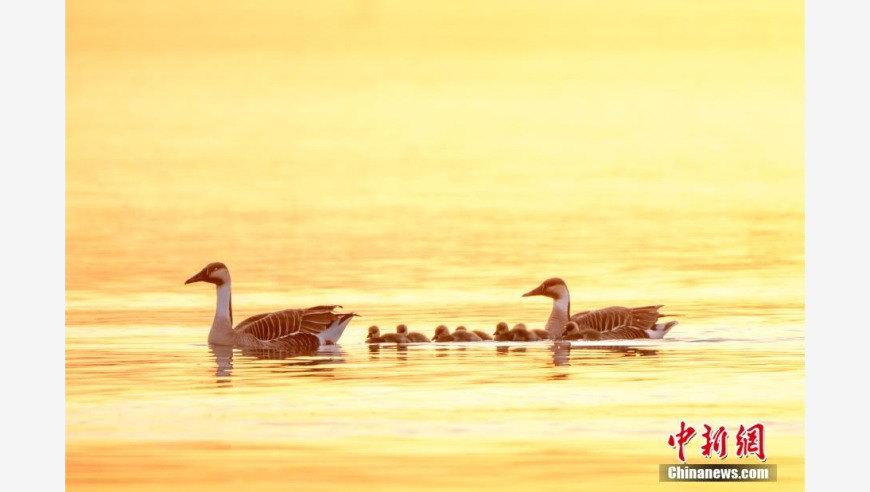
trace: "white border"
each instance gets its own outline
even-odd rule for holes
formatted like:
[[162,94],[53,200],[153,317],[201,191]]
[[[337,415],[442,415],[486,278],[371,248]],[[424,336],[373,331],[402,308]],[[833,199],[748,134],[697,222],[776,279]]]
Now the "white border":
[[3,345],[0,365],[3,381],[0,415],[3,427],[2,479],[6,490],[61,490],[65,483],[64,329],[65,271],[65,177],[64,173],[65,153],[65,3],[53,2],[3,2],[0,11],[0,178],[0,208],[2,215],[0,246],[2,317],[0,321]]
[[865,423],[869,407],[860,403],[867,398],[870,331],[870,288],[867,283],[870,278],[870,206],[867,198],[870,192],[870,108],[868,104],[870,44],[867,27],[868,9],[866,2],[825,1],[813,0],[806,3],[805,19],[806,59],[806,232],[806,428],[806,490],[854,489],[856,481],[847,470],[864,470],[862,452],[869,434]]

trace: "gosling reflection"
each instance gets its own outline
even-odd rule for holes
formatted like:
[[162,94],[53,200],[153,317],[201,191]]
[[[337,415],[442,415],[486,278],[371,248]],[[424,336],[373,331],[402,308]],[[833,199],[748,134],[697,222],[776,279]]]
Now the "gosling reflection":
[[393,358],[389,355],[394,355],[396,360],[404,361],[408,361],[408,346],[405,344],[399,344],[382,346],[382,345],[375,343],[373,344],[367,344],[367,348],[370,361],[379,361],[383,358]]
[[[434,350],[436,358],[454,357],[458,359],[480,357],[482,347],[493,347],[498,357],[508,357],[512,356],[536,358],[549,352],[554,367],[570,366],[574,363],[578,365],[583,364],[588,365],[603,357],[612,358],[613,354],[617,354],[622,357],[630,357],[653,356],[658,355],[659,350],[634,346],[573,343],[566,341],[557,341],[550,344],[534,343],[524,343],[458,344],[439,344]],[[430,357],[431,350],[416,351],[413,347],[406,353],[409,359]]]

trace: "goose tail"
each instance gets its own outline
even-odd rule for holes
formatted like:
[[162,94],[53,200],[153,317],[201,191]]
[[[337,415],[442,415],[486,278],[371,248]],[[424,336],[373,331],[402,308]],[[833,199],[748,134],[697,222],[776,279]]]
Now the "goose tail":
[[678,324],[678,321],[671,321],[664,323],[659,323],[648,329],[644,330],[648,335],[652,339],[660,339],[664,337],[672,328]]
[[316,335],[320,340],[320,345],[332,345],[336,344],[347,326],[353,317],[358,315],[355,313],[347,313],[338,315],[335,321],[326,329]]

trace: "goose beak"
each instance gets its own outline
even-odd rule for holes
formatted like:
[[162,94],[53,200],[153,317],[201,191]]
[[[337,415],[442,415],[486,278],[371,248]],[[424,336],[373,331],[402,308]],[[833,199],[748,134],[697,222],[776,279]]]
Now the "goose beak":
[[207,278],[206,270],[204,269],[185,281],[185,285],[196,282],[205,281]]
[[543,284],[536,288],[522,295],[522,297],[527,297],[531,296],[544,295],[544,291]]

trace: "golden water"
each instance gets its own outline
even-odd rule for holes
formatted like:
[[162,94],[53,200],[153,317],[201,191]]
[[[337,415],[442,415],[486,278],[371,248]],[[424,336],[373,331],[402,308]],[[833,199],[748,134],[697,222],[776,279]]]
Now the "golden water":
[[[560,3],[536,10],[522,2],[322,2],[317,4],[158,2],[136,6],[77,1],[67,4],[66,475],[70,490],[156,489],[439,490],[546,490],[671,488],[658,482],[658,464],[677,461],[666,440],[683,419],[695,427],[766,423],[768,462],[779,465],[779,481],[758,489],[803,489],[804,450],[803,177],[803,11],[799,2],[670,2]],[[399,322],[430,334],[439,323],[491,330],[501,320],[543,325],[550,307],[546,299],[519,297],[549,276],[562,276],[571,288],[573,309],[661,303],[681,321],[665,340],[555,351],[543,344],[385,347],[375,351],[361,343],[369,323],[390,330]],[[266,310],[334,303],[359,313],[336,348],[313,356],[276,358],[210,349],[205,342],[215,303],[212,287],[182,282],[211,260],[231,267],[236,321]],[[690,463],[701,463],[699,435],[686,448]]]

